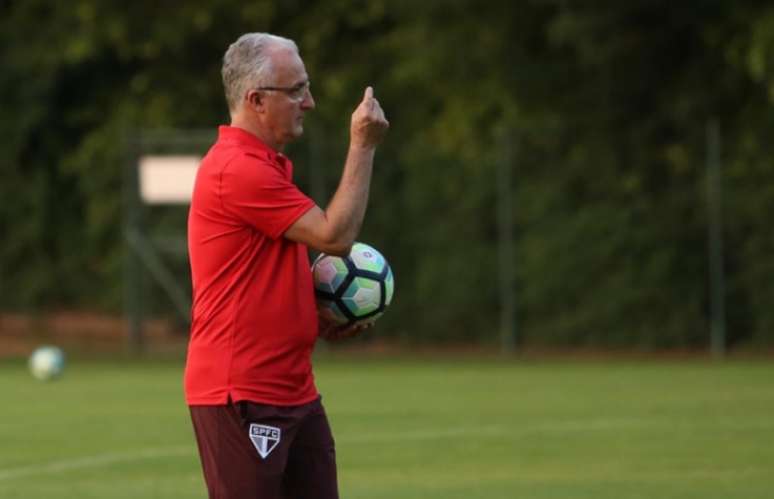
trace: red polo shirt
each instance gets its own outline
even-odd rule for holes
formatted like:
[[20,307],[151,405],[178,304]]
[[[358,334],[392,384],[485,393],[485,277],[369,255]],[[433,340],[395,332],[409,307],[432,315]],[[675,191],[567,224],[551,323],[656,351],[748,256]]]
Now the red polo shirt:
[[217,141],[202,161],[198,170],[188,220],[188,243],[193,285],[192,325],[185,375],[186,402],[190,405],[218,405],[241,400],[284,406],[302,404],[318,397],[312,373],[311,358],[318,327],[312,279],[306,246],[284,238],[283,233],[303,214],[315,205],[292,182],[292,162],[240,128],[221,126]]

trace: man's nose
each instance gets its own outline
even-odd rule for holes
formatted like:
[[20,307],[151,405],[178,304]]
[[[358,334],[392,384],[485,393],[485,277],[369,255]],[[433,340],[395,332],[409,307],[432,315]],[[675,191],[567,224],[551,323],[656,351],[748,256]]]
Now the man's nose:
[[307,90],[303,101],[302,102],[302,108],[306,110],[310,110],[315,108],[315,101],[310,90]]

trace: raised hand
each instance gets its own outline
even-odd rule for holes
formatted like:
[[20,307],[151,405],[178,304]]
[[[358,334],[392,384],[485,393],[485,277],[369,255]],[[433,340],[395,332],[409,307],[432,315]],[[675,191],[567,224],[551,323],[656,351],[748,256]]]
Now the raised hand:
[[351,121],[351,141],[353,145],[366,148],[374,148],[381,142],[389,127],[389,123],[377,99],[373,97],[373,88],[369,86],[366,89],[362,100],[356,109],[353,113]]

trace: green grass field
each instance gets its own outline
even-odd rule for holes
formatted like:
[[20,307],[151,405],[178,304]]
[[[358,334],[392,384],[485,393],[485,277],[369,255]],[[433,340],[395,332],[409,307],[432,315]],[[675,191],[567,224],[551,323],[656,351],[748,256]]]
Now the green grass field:
[[[764,361],[702,362],[540,362],[448,360],[346,360],[325,357],[317,362],[317,377],[337,440],[342,498],[407,499],[677,498],[774,498],[774,363]],[[181,386],[182,362],[71,361],[65,377],[51,384],[33,381],[22,362],[0,361],[0,499],[98,498],[205,498],[205,492]]]

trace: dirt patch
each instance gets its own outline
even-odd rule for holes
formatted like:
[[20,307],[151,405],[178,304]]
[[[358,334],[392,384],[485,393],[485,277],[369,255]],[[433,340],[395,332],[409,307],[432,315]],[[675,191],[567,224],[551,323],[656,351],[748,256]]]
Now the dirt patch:
[[[132,347],[128,337],[128,326],[126,321],[120,316],[82,312],[65,311],[36,315],[10,314],[0,314],[0,358],[26,356],[39,346],[45,344],[53,344],[68,349],[84,352],[119,352],[128,350]],[[143,326],[144,344],[155,349],[184,348],[187,341],[187,333],[170,321],[161,319],[147,320]]]
[[[316,351],[323,354],[363,359],[406,357],[417,358],[485,359],[530,362],[536,360],[579,361],[602,362],[624,360],[655,360],[684,361],[713,359],[707,349],[657,350],[586,348],[560,348],[520,347],[514,352],[504,355],[496,344],[415,344],[384,337],[376,331],[365,333],[363,337],[334,344],[319,342]],[[136,351],[128,337],[128,324],[122,316],[76,311],[64,311],[38,315],[0,314],[0,359],[27,356],[37,347],[46,344],[57,345],[69,352],[91,355],[132,353]],[[171,320],[153,319],[145,322],[143,353],[179,356],[184,353],[188,339],[187,328]],[[774,347],[738,348],[728,352],[728,359],[774,359]]]

